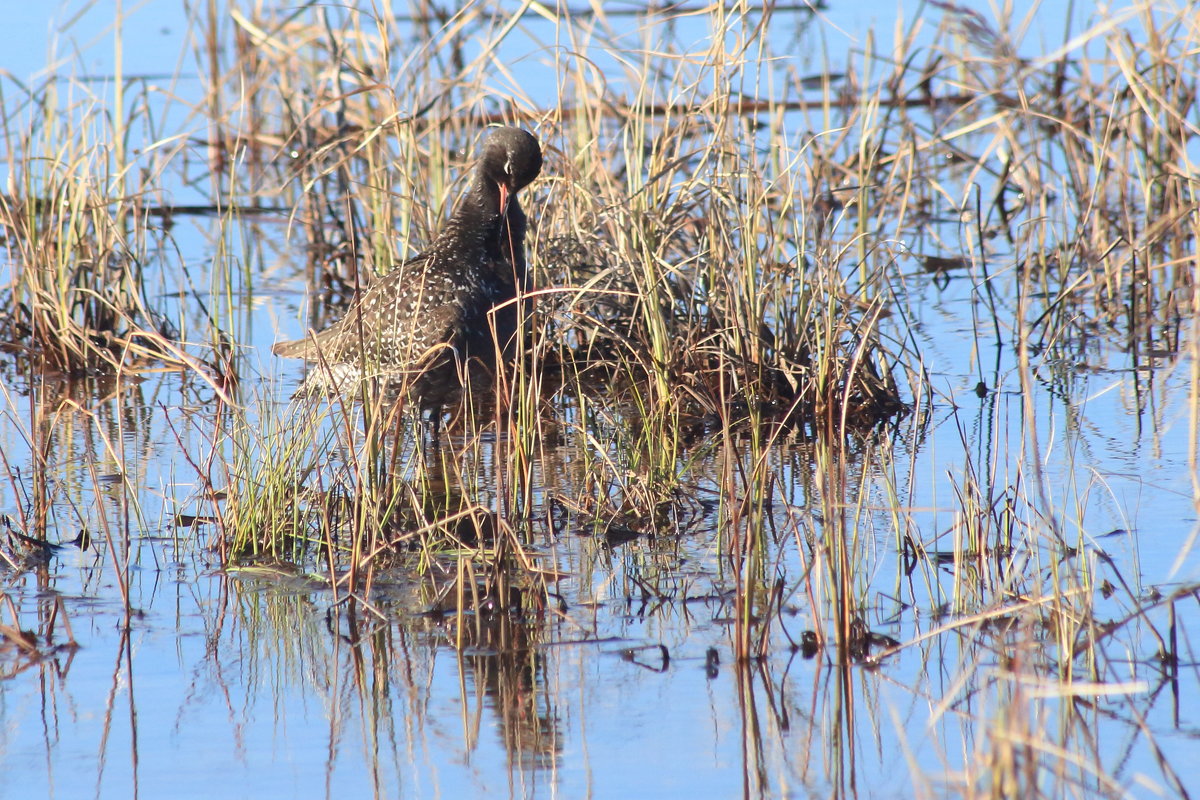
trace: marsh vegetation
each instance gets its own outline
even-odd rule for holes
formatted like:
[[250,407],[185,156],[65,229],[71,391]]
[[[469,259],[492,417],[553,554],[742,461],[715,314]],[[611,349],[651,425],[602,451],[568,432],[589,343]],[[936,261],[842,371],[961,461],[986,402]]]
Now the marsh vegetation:
[[[115,72],[98,82],[67,60],[33,80],[0,82],[5,179],[0,207],[6,277],[0,288],[0,513],[0,698],[9,739],[2,768],[51,794],[208,793],[302,796],[505,793],[515,796],[777,796],[1156,797],[1195,793],[1197,518],[1200,511],[1200,336],[1196,330],[1200,18],[1187,6],[1147,3],[1086,17],[1033,6],[1026,15],[925,2],[884,41],[869,29],[846,35],[808,6],[698,4],[637,13],[592,6],[473,3],[454,13],[420,1],[394,14],[370,5],[213,4],[188,12],[186,54],[171,76],[126,74],[122,24],[111,29]],[[271,359],[270,345],[335,321],[358,291],[430,241],[455,203],[485,127],[501,123],[535,131],[546,158],[541,177],[523,193],[531,280],[516,352],[490,390],[449,409],[436,440],[406,400],[366,385],[341,397],[291,400],[301,368]]]

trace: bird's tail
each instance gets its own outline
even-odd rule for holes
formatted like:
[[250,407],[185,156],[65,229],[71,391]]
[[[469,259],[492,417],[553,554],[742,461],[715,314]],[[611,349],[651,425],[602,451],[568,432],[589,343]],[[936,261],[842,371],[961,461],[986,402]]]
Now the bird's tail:
[[314,350],[312,339],[300,339],[296,340],[276,343],[272,348],[272,352],[277,356],[285,358],[303,358],[307,359],[311,358]]

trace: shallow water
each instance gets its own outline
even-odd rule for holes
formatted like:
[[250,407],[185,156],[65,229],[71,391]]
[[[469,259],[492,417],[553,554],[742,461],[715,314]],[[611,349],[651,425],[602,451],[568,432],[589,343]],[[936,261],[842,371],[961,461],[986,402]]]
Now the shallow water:
[[[716,556],[711,525],[676,540],[636,541],[611,549],[574,531],[534,544],[571,576],[559,584],[567,611],[528,621],[495,620],[497,639],[456,652],[448,624],[421,616],[403,584],[376,592],[388,619],[352,618],[332,606],[333,594],[292,580],[223,574],[206,549],[212,526],[172,527],[174,508],[189,491],[166,420],[175,414],[143,399],[123,409],[146,427],[124,431],[127,450],[145,454],[140,525],[118,502],[79,488],[61,487],[98,538],[106,519],[118,549],[130,538],[129,633],[110,555],[67,547],[41,572],[12,577],[6,589],[23,627],[37,628],[60,597],[80,648],[33,660],[7,652],[3,685],[5,796],[123,796],[167,787],[175,796],[351,796],[404,793],[611,796],[631,794],[729,796],[749,785],[751,795],[823,794],[831,784],[875,792],[915,766],[937,787],[944,772],[958,772],[981,737],[972,720],[1004,706],[985,685],[961,684],[964,664],[986,671],[998,654],[964,634],[906,650],[873,669],[834,667],[828,650],[808,659],[786,646],[814,626],[801,597],[792,597],[766,663],[732,664],[730,580]],[[1085,546],[1103,549],[1139,593],[1168,592],[1195,571],[1195,557],[1174,564],[1195,526],[1185,443],[1165,425],[1155,435],[1122,405],[1119,379],[1103,375],[1079,423],[1067,425],[1061,404],[1039,397],[1037,413],[1047,427],[1064,429],[1047,453],[1047,491],[1073,509],[1089,491],[1080,526]],[[1009,391],[984,404],[963,390],[957,415],[946,406],[921,443],[898,442],[893,467],[923,529],[913,532],[926,541],[948,527],[950,480],[961,470],[960,425],[983,458],[989,429],[1002,464],[1011,457],[1021,397]],[[1188,708],[1195,708],[1195,681],[1169,688],[1144,662],[1156,645],[1144,625],[1132,625],[1119,633],[1129,655],[1129,713],[1143,717],[1168,761],[1184,765],[1194,745]],[[921,578],[894,586],[895,534],[888,524],[888,499],[871,489],[866,512],[877,521],[874,539],[856,543],[874,556],[874,630],[904,642],[951,620],[919,611],[937,604]],[[1101,747],[1096,761],[1129,778],[1150,769],[1150,756],[1126,720],[1064,709],[1057,701],[1038,704],[1040,716],[1090,719]],[[778,448],[779,475],[796,479],[783,517],[807,515],[813,466],[806,445]],[[84,423],[59,452],[77,454],[61,471],[67,484],[90,447]],[[844,692],[854,696],[859,721],[852,733],[832,738]],[[1097,611],[1118,620],[1131,610],[1116,599]],[[64,540],[77,529],[66,513],[56,528]],[[1158,608],[1149,616],[1161,630],[1165,616]]]
[[[93,547],[66,545],[41,566],[4,571],[0,623],[39,632],[37,652],[21,652],[8,637],[0,651],[0,797],[350,797],[371,796],[662,797],[955,796],[984,782],[977,770],[1000,736],[1030,736],[1032,757],[1065,746],[1078,757],[1078,795],[1171,796],[1200,789],[1189,763],[1196,746],[1195,590],[1174,603],[1182,674],[1173,682],[1155,659],[1173,607],[1156,599],[1200,579],[1189,396],[1197,331],[1185,320],[1176,353],[1136,354],[1118,332],[1078,344],[1078,358],[1038,361],[1028,397],[1009,331],[999,339],[979,313],[980,277],[963,271],[936,282],[910,254],[926,243],[909,238],[898,250],[897,292],[914,316],[894,322],[893,334],[911,335],[935,395],[881,434],[844,447],[845,482],[836,481],[816,444],[789,437],[769,451],[775,476],[767,567],[782,579],[783,608],[761,661],[734,661],[736,568],[724,557],[717,514],[722,458],[749,459],[745,440],[714,448],[693,465],[686,484],[702,518],[673,536],[644,536],[611,545],[576,521],[557,531],[535,523],[529,547],[565,576],[544,613],[486,618],[482,634],[455,630],[453,616],[429,615],[426,589],[402,568],[377,576],[369,614],[314,578],[221,569],[216,526],[178,518],[210,513],[201,476],[219,426],[213,387],[191,373],[150,372],[137,381],[86,381],[69,389],[6,358],[1,365],[0,441],[8,478],[0,483],[0,511],[18,518],[45,481],[52,516],[43,527],[50,542],[68,542],[86,528]],[[289,243],[282,223],[242,219],[236,239],[255,243],[252,275],[229,324],[247,353],[241,378],[248,418],[266,430],[300,377],[299,367],[270,357],[270,342],[303,334],[303,253]],[[858,567],[852,583],[869,598],[869,630],[910,645],[876,663],[839,664],[831,646],[807,654],[799,645],[806,631],[828,630],[831,620],[810,617],[809,582],[824,576],[809,540],[844,536]],[[1060,653],[1051,626],[1081,623],[1005,614],[976,625],[963,586],[1036,605],[1050,584],[1072,593],[1079,561],[1118,590],[1095,598],[1095,616],[1116,621],[1146,611],[1101,643],[1103,666],[1088,674],[1086,656]],[[1012,499],[1011,523],[1033,541],[1059,539],[1078,551],[1058,561],[1020,544],[1008,557],[906,570],[901,538],[949,553],[961,521],[961,495],[973,485],[1001,506]],[[193,270],[209,268],[224,237],[219,219],[181,218],[169,236]],[[580,447],[570,439],[537,464],[536,519],[545,519],[545,498],[575,487]],[[197,332],[206,324],[187,293],[164,255],[162,285]],[[957,223],[929,226],[944,241],[961,236]],[[994,391],[980,399],[973,390],[981,379]],[[40,466],[32,442],[46,443]],[[1003,574],[1023,576],[1001,590]]]

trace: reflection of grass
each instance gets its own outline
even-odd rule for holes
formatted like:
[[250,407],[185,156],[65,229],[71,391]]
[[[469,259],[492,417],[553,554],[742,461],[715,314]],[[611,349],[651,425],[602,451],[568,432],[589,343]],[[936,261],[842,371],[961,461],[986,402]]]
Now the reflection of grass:
[[[1081,415],[1078,366],[1118,366],[1146,374],[1189,354],[1189,441],[1200,439],[1200,346],[1196,342],[1195,55],[1200,38],[1193,16],[1144,15],[1139,36],[1102,22],[1042,62],[1017,59],[1012,25],[940,4],[946,24],[930,54],[902,41],[895,54],[854,56],[845,78],[799,79],[795,61],[771,54],[763,29],[792,18],[712,7],[709,44],[681,47],[670,36],[639,49],[609,33],[600,17],[515,19],[474,4],[447,22],[427,20],[408,30],[337,6],[230,17],[234,31],[204,30],[211,164],[237,195],[283,191],[308,249],[312,328],[327,325],[354,291],[430,239],[459,193],[469,151],[486,121],[516,122],[536,131],[548,155],[544,176],[521,198],[531,218],[532,323],[498,382],[496,402],[458,414],[440,448],[424,446],[398,406],[378,393],[284,413],[225,410],[211,460],[196,465],[228,498],[219,503],[224,563],[303,563],[369,605],[378,575],[396,565],[426,576],[421,597],[432,613],[455,615],[454,643],[489,642],[483,608],[539,610],[558,574],[542,553],[577,533],[591,534],[597,561],[626,546],[625,595],[679,600],[679,541],[714,529],[712,580],[730,626],[749,754],[771,746],[754,703],[769,695],[781,729],[791,713],[771,671],[780,650],[825,644],[840,684],[815,721],[836,771],[852,769],[863,706],[881,719],[887,710],[856,693],[861,667],[917,658],[948,679],[920,686],[939,725],[961,716],[971,744],[953,789],[968,796],[1117,792],[1113,767],[1078,753],[1100,752],[1096,721],[1146,682],[1179,680],[1173,597],[1153,598],[1099,549],[1083,525],[1094,487],[1058,487],[1046,473],[1034,397],[1048,390]],[[143,220],[134,199],[156,188],[154,169],[137,185],[126,148],[103,149],[141,120],[61,107],[49,92],[34,97],[25,125],[6,115],[4,134],[16,155],[2,210],[13,272],[3,324],[12,343],[71,374],[150,358],[185,361],[145,301]],[[963,439],[950,476],[896,475],[897,448],[923,446],[939,397],[919,345],[933,286],[959,272],[971,283],[976,315],[970,363],[948,369],[978,373],[984,424]],[[528,97],[501,41],[519,31],[556,43],[536,52],[556,82],[557,103]],[[999,435],[1004,408],[1021,415],[1021,438],[980,453],[972,437]],[[929,479],[948,486],[937,511],[912,508],[913,485]],[[233,278],[214,281],[227,318],[234,316]],[[1019,404],[1003,407],[997,388],[1019,389]],[[1101,624],[1101,603],[1119,607],[1118,622]],[[1016,352],[1011,375],[986,364]],[[1139,414],[1156,395],[1137,384]],[[638,23],[665,31],[665,14]],[[598,51],[618,66],[600,73]]]

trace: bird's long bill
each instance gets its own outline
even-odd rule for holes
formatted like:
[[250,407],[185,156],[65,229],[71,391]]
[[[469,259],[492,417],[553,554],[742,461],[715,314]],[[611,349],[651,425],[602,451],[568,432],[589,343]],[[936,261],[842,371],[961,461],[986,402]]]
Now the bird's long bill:
[[500,212],[503,217],[507,212],[507,208],[510,198],[510,192],[507,186],[502,183],[498,183]]

